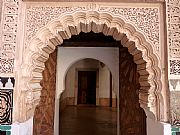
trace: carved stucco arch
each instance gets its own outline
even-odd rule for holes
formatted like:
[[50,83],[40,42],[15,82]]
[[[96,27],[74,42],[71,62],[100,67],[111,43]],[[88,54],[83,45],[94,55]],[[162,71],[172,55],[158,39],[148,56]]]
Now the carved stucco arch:
[[126,23],[122,18],[105,13],[99,13],[94,11],[82,12],[77,12],[73,14],[66,14],[56,20],[50,22],[38,31],[31,41],[30,40],[29,45],[24,52],[24,63],[22,66],[23,79],[23,83],[25,87],[24,98],[24,102],[23,108],[26,115],[20,116],[23,121],[33,116],[35,108],[38,103],[40,99],[41,89],[40,82],[42,79],[42,72],[45,66],[45,62],[48,58],[50,53],[54,51],[57,45],[61,45],[64,39],[69,39],[73,35],[77,35],[81,32],[88,32],[92,31],[96,33],[101,32],[105,35],[111,35],[115,40],[120,41],[123,46],[128,48],[129,53],[133,55],[134,61],[137,65],[137,69],[140,76],[139,80],[141,87],[139,91],[139,102],[142,108],[147,112],[152,112],[154,118],[158,120],[160,119],[160,100],[161,96],[160,92],[161,86],[162,88],[160,79],[161,75],[160,70],[158,66],[158,57],[153,52],[152,44],[148,42],[143,33],[138,31],[135,27],[130,24]]

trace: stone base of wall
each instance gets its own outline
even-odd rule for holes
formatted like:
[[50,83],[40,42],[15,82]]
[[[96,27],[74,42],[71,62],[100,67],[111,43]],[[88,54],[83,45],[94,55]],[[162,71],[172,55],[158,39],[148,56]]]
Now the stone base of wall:
[[60,112],[62,112],[65,108],[67,105],[75,105],[75,97],[67,97],[65,98],[60,100]]
[[[99,106],[108,107],[110,106],[110,99],[108,98],[99,98]],[[116,99],[114,97],[112,100],[112,107],[116,107]]]
[[67,97],[66,100],[67,105],[75,105],[75,97]]

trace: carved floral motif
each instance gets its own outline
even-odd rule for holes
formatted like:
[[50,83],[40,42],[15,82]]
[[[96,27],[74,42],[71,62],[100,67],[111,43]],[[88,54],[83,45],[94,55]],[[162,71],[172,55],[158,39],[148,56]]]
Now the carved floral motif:
[[180,64],[178,64],[173,60],[171,60],[172,58],[177,60],[178,62],[180,57],[180,18],[179,13],[180,15],[180,4],[179,0],[168,0],[167,3],[167,10],[168,26],[168,42],[169,50],[170,62],[170,67],[169,67],[171,71],[170,74],[173,75],[179,75],[180,73],[174,72],[175,71],[174,68],[175,67],[179,69],[180,69]]
[[170,60],[170,75],[180,75],[180,60]]
[[124,8],[110,7],[112,8],[106,7],[102,7],[98,9],[100,10],[98,11],[105,11],[112,14],[117,15],[119,15],[126,19],[128,21],[132,22],[138,29],[142,31],[153,44],[156,48],[158,52],[159,50],[159,22],[160,24],[159,15],[159,9],[157,8]]
[[137,7],[131,8],[132,7],[127,8],[123,8],[118,6],[116,7],[106,7],[102,5],[92,4],[87,4],[89,5],[82,6],[78,6],[70,7],[72,6],[66,7],[47,7],[49,6],[43,7],[44,6],[38,7],[34,6],[27,8],[26,21],[26,29],[27,31],[26,36],[26,40],[27,42],[31,40],[38,30],[44,26],[49,22],[54,19],[56,19],[62,17],[64,13],[68,14],[72,14],[79,11],[96,11],[100,13],[106,13],[110,14],[124,18],[124,21],[127,21],[133,24],[138,30],[142,31],[148,40],[153,44],[156,49],[156,51],[159,51],[159,46],[160,48],[159,41],[159,30],[160,28],[159,9],[155,7],[149,7],[143,8],[145,7],[141,7],[135,8]]
[[14,59],[1,59],[0,57],[0,73],[12,73],[13,71],[14,63]]

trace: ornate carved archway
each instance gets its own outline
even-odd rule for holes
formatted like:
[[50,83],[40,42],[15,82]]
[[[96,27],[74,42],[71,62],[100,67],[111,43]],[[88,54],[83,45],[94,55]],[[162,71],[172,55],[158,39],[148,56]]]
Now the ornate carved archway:
[[[64,39],[69,39],[73,35],[77,35],[81,32],[88,32],[92,31],[96,33],[102,32],[105,35],[111,35],[115,40],[120,41],[123,46],[128,48],[129,53],[133,55],[134,61],[137,65],[137,69],[140,76],[139,82],[140,84],[140,88],[139,101],[141,106],[145,111],[150,110],[154,115],[156,119],[160,119],[160,105],[159,100],[161,96],[160,92],[161,88],[161,75],[158,61],[158,57],[153,53],[153,47],[151,46],[156,46],[156,39],[150,39],[153,37],[149,37],[143,32],[138,32],[137,28],[126,22],[120,17],[111,13],[108,13],[110,9],[103,8],[97,10],[96,11],[97,7],[90,3],[88,12],[83,9],[78,9],[78,11],[70,14],[66,12],[60,17],[49,22],[38,31],[29,42],[24,52],[24,59],[22,67],[22,72],[23,76],[22,83],[24,91],[21,94],[21,104],[23,109],[20,115],[20,119],[23,121],[33,116],[36,105],[39,103],[41,93],[41,89],[40,82],[42,79],[42,73],[44,69],[45,65],[44,64],[49,57],[49,54],[55,50],[56,46],[62,44]],[[148,42],[151,40],[153,42]]]

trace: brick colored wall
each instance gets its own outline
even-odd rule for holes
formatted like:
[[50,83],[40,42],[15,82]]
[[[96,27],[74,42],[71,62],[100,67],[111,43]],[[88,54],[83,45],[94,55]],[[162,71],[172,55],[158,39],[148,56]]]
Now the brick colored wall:
[[54,50],[56,51],[51,54],[50,54],[49,58],[46,62],[45,65],[45,69],[43,72],[43,79],[41,82],[42,89],[41,96],[41,100],[39,104],[36,108],[34,118],[33,131],[33,135],[53,135],[54,123],[54,112],[55,102],[56,76],[56,70],[57,50]]

